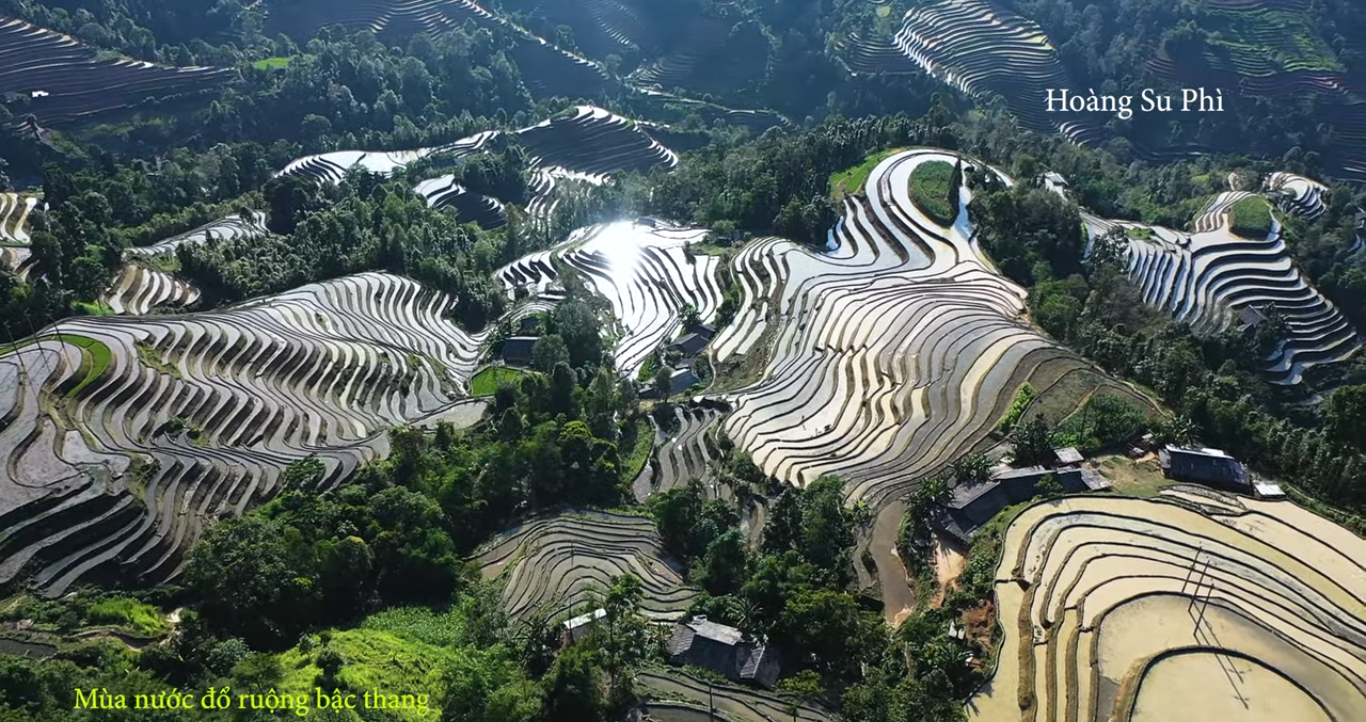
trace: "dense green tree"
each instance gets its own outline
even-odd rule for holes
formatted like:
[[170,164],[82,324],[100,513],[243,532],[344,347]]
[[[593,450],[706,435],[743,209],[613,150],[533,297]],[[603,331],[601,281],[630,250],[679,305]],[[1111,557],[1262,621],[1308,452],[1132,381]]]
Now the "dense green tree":
[[534,343],[532,353],[533,367],[544,373],[550,373],[561,364],[568,364],[571,358],[563,338],[557,334],[550,334],[541,337]]
[[548,722],[592,722],[604,719],[606,705],[599,679],[601,675],[596,651],[584,644],[570,648],[558,657],[545,683],[545,702],[541,717]]
[[263,188],[263,194],[269,206],[268,223],[271,231],[287,235],[292,233],[308,212],[319,209],[320,201],[316,182],[307,176],[296,174],[273,177]]
[[786,604],[779,622],[783,638],[790,641],[790,647],[811,655],[816,670],[847,680],[858,679],[860,662],[877,658],[884,643],[882,622],[876,616],[862,611],[853,596],[827,589],[796,593]]
[[748,576],[749,557],[748,550],[748,541],[744,533],[738,529],[732,529],[714,538],[708,545],[705,552],[691,573],[691,578],[698,583],[710,594],[719,596],[738,593]]
[[802,493],[801,542],[800,550],[804,558],[836,579],[844,579],[849,572],[850,561],[854,540],[853,522],[844,505],[844,482],[836,477],[828,476],[816,480]]
[[662,365],[656,370],[652,379],[652,387],[656,398],[666,402],[672,394],[672,375],[673,369],[668,366]]
[[315,602],[316,594],[297,533],[280,524],[257,517],[246,517],[215,524],[190,552],[184,575],[186,584],[203,600],[203,612],[210,622],[243,637],[253,648],[269,648],[293,641],[307,622],[308,611]]
[[1025,466],[1048,463],[1053,457],[1053,446],[1051,432],[1046,420],[1040,415],[1034,415],[1018,428],[1012,435],[1014,461],[1017,466]]
[[1321,413],[1324,420],[1324,430],[1329,437],[1338,442],[1352,446],[1361,451],[1366,451],[1366,386],[1358,385],[1340,387],[1332,392],[1325,401]]
[[628,705],[633,699],[632,682],[635,669],[648,659],[651,634],[648,621],[638,612],[645,595],[639,578],[628,574],[614,578],[603,603],[605,614],[602,624],[595,630],[593,642],[602,653],[602,665],[608,679],[608,698],[614,708]]

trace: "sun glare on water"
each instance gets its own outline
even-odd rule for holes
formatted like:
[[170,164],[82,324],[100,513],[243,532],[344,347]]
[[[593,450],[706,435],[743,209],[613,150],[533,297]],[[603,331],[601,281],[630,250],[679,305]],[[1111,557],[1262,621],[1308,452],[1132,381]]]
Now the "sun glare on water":
[[648,242],[649,236],[644,227],[638,227],[634,221],[618,221],[606,225],[581,247],[581,251],[598,256],[606,261],[613,284],[621,288],[628,284],[638,262],[644,245]]

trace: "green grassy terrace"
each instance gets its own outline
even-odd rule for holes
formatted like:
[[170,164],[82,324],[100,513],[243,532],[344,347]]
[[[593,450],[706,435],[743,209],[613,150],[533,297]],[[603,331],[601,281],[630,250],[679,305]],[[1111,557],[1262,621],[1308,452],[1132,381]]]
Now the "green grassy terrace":
[[82,349],[82,360],[76,376],[82,379],[65,394],[68,398],[76,396],[85,386],[97,379],[112,362],[112,351],[106,344],[89,337],[71,334],[63,334],[59,337],[55,335],[32,338],[20,341],[2,350],[7,351],[16,350],[32,345],[67,343]]
[[291,61],[291,57],[284,57],[279,56],[258,60],[251,63],[254,68],[262,70],[281,70],[287,68]]
[[1244,238],[1257,239],[1264,239],[1271,233],[1272,221],[1270,207],[1266,200],[1260,197],[1249,197],[1235,203],[1229,211],[1230,219],[1230,226],[1233,233]]
[[622,454],[621,475],[624,480],[632,480],[641,473],[648,461],[653,448],[654,436],[653,430],[649,423],[643,419],[638,419],[632,426],[630,431],[623,434],[619,444],[622,452],[630,451]]
[[499,366],[490,366],[476,373],[470,380],[470,394],[475,397],[485,397],[494,395],[500,384],[505,383],[517,384],[525,373],[517,369]]
[[94,624],[122,627],[146,636],[160,635],[166,628],[166,622],[156,607],[130,598],[117,597],[97,602],[91,606],[87,614],[88,621]]
[[867,180],[874,168],[882,161],[904,149],[897,148],[877,152],[866,156],[864,162],[851,168],[832,174],[829,180],[830,196],[837,201],[844,195],[862,193]]
[[941,225],[952,225],[958,213],[957,188],[950,188],[954,169],[951,163],[944,161],[928,161],[920,164],[914,168],[910,176],[910,197],[917,207]]

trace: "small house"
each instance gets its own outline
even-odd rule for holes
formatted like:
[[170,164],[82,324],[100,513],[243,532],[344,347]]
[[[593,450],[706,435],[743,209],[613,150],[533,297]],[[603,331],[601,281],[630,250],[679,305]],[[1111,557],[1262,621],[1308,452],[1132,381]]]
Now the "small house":
[[518,333],[522,336],[527,336],[536,334],[539,330],[541,326],[541,320],[539,316],[535,315],[530,315],[521,318],[518,323]]
[[776,682],[780,672],[777,650],[771,646],[757,642],[737,628],[708,621],[705,616],[698,616],[688,621],[677,624],[666,646],[669,663],[680,666],[694,666],[714,671],[734,681],[754,683],[770,689]]
[[1253,306],[1246,306],[1238,311],[1239,327],[1244,331],[1255,330],[1269,321],[1268,316],[1261,310]]
[[1076,467],[1052,470],[1039,466],[1018,469],[1009,469],[995,475],[990,481],[974,484],[962,484],[953,488],[948,499],[934,515],[932,522],[938,531],[965,546],[969,546],[977,530],[1007,507],[1030,500],[1040,495],[1039,485],[1046,477],[1053,476],[1063,492],[1075,493],[1108,489],[1111,483],[1092,469]]
[[671,395],[679,394],[685,391],[701,381],[696,375],[691,368],[675,369],[671,374],[670,379],[670,391]]
[[563,630],[561,634],[562,644],[567,646],[577,643],[587,636],[600,620],[606,617],[606,611],[602,607],[591,612],[577,616],[562,623]]
[[1251,490],[1247,468],[1234,458],[1221,450],[1208,448],[1192,448],[1169,445],[1159,451],[1159,460],[1165,477],[1179,481],[1196,483],[1242,491]]
[[700,354],[715,335],[715,328],[707,324],[698,324],[686,334],[670,344],[668,348],[679,353],[682,357],[691,358]]
[[1261,480],[1253,480],[1253,487],[1254,493],[1258,498],[1267,499],[1281,499],[1285,498],[1285,494],[1279,485],[1272,482]]
[[1044,173],[1042,177],[1045,187],[1052,189],[1053,188],[1063,189],[1068,188],[1069,184],[1065,177],[1054,171],[1049,171]]
[[531,365],[533,348],[539,338],[532,336],[514,336],[504,340],[501,351],[501,357],[506,364],[516,366],[527,366]]
[[670,345],[668,349],[676,351],[684,358],[692,358],[697,356],[709,343],[710,339],[696,332],[686,334]]
[[1058,466],[1072,466],[1081,464],[1084,458],[1080,452],[1074,447],[1065,447],[1063,448],[1055,449],[1054,453]]

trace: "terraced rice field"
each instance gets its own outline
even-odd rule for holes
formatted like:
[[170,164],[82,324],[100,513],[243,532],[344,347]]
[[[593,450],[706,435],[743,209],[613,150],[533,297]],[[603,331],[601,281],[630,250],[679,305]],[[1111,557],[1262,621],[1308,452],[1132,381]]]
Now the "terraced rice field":
[[476,3],[464,0],[273,0],[267,3],[270,25],[278,31],[304,38],[311,38],[328,25],[340,25],[350,28],[368,28],[379,34],[405,37],[422,32],[433,34],[459,27],[469,18],[487,17],[489,13]]
[[0,404],[7,422],[0,434],[0,455],[7,469],[0,492],[0,585],[28,574],[45,594],[59,595],[79,580],[110,576],[156,583],[175,575],[183,552],[212,520],[241,512],[278,492],[283,469],[291,462],[316,453],[326,468],[320,487],[334,486],[360,463],[385,453],[389,427],[441,417],[461,405],[466,380],[475,367],[483,336],[470,336],[446,319],[453,300],[401,277],[369,273],[311,285],[215,312],[169,316],[76,318],[45,329],[36,340],[0,354]]
[[70,37],[17,20],[0,17],[0,99],[13,94],[21,99],[5,103],[15,118],[31,113],[45,125],[62,124],[101,112],[136,106],[149,97],[166,98],[211,90],[229,81],[234,75],[229,69],[201,67],[174,68],[130,59],[102,60],[98,51]]
[[679,164],[678,155],[649,136],[637,122],[600,108],[585,105],[576,107],[572,111],[516,132],[518,141],[533,155],[533,165],[539,167],[560,167],[580,173],[599,175],[628,170],[648,171],[656,167],[674,168]]
[[111,287],[101,299],[115,314],[144,315],[159,307],[184,307],[200,299],[200,291],[194,285],[161,271],[130,263],[123,266]]
[[182,244],[199,245],[214,240],[223,241],[266,234],[265,215],[260,212],[254,212],[250,217],[234,214],[184,233],[169,237],[149,246],[134,247],[124,250],[127,257],[148,257],[168,253],[174,253]]
[[1326,209],[1324,196],[1328,191],[1327,187],[1320,182],[1291,173],[1277,172],[1268,176],[1264,185],[1267,192],[1277,199],[1282,210],[1313,220],[1319,218]]
[[[556,187],[564,181],[604,182],[610,174],[626,171],[646,171],[656,167],[676,168],[678,155],[652,138],[637,122],[593,106],[579,106],[563,114],[510,134],[529,151],[533,194],[528,206],[532,216],[547,217],[558,201]],[[486,131],[447,145],[401,151],[340,151],[304,157],[289,163],[280,174],[304,174],[325,183],[337,183],[351,167],[360,166],[371,172],[388,175],[414,161],[435,156],[455,163],[462,157],[482,150],[503,131]],[[507,222],[502,200],[472,192],[458,184],[453,173],[424,181],[415,189],[431,207],[454,207],[461,217],[491,228]]]
[[[767,474],[802,486],[825,474],[837,474],[850,481],[850,495],[880,506],[908,492],[915,480],[961,456],[991,433],[1021,384],[1039,374],[1056,376],[1087,364],[1041,335],[1021,319],[1025,291],[997,273],[974,242],[965,209],[950,228],[941,226],[918,209],[909,198],[910,172],[922,162],[958,160],[945,152],[922,149],[897,153],[875,166],[866,184],[866,197],[846,196],[843,216],[832,233],[832,250],[818,254],[783,239],[762,239],[747,246],[735,257],[733,271],[744,293],[735,321],[717,334],[708,350],[719,364],[751,352],[769,355],[759,380],[722,396],[734,409],[722,428]],[[963,188],[960,197],[964,207],[971,195]]]
[[656,443],[657,449],[651,464],[647,465],[633,485],[633,492],[638,501],[643,501],[653,494],[684,486],[692,479],[703,479],[711,474],[709,464],[720,456],[707,434],[723,415],[721,410],[701,406],[679,405],[674,408],[676,427],[668,434],[657,433]]
[[544,614],[555,620],[578,612],[584,605],[605,595],[614,577],[629,573],[641,579],[644,595],[640,613],[653,620],[668,621],[683,616],[699,592],[683,583],[682,568],[666,556],[654,522],[647,517],[592,511],[580,511],[531,520],[497,538],[471,561],[479,565],[483,579],[503,578],[503,606],[514,618],[525,619]]
[[1229,497],[1203,488],[1175,487],[1154,498],[1075,497],[1038,504],[1022,512],[1008,527],[996,576],[997,606],[1006,636],[994,678],[969,704],[970,717],[984,720],[1061,720],[1143,722],[1188,719],[1261,722],[1359,719],[1366,701],[1366,540],[1293,504]]
[[[1177,320],[1190,324],[1197,333],[1218,333],[1234,324],[1238,310],[1249,305],[1260,309],[1272,303],[1287,324],[1287,337],[1266,361],[1267,372],[1275,384],[1299,384],[1306,370],[1317,365],[1344,361],[1354,356],[1362,346],[1362,339],[1340,311],[1305,280],[1279,234],[1279,223],[1273,221],[1271,234],[1265,239],[1244,239],[1233,234],[1229,227],[1229,209],[1239,201],[1254,196],[1246,192],[1224,192],[1193,223],[1194,233],[1101,219],[1083,212],[1083,218],[1093,238],[1116,226],[1142,230],[1144,238],[1130,238],[1127,251],[1129,274],[1139,283],[1146,303],[1169,310]],[[1304,194],[1284,202],[1313,214],[1318,196],[1310,180],[1278,174],[1271,177],[1276,188]]]
[[503,202],[495,198],[471,191],[456,182],[453,174],[423,181],[416,186],[416,192],[423,197],[429,207],[438,208],[453,208],[462,222],[474,222],[487,229],[496,228],[507,224],[507,216]]
[[546,2],[538,0],[527,2],[505,2],[504,5],[513,9],[542,15],[551,23],[569,25],[573,30],[576,45],[593,57],[602,57],[614,53],[621,55],[662,44],[666,41],[660,19],[665,16],[658,8],[647,5],[637,0],[567,0]]
[[505,43],[511,60],[516,63],[529,88],[543,96],[596,97],[607,87],[608,74],[601,63],[560,47],[532,33],[498,12],[492,11],[471,0],[272,0],[268,3],[270,27],[304,42],[326,26],[339,25],[349,28],[369,28],[387,40],[404,40],[417,33],[438,34],[461,26],[468,20],[503,33],[499,40]]
[[560,263],[580,273],[591,289],[610,303],[619,327],[612,354],[619,374],[633,379],[651,352],[675,339],[683,330],[681,311],[687,303],[696,308],[703,323],[713,318],[723,296],[717,279],[718,257],[699,254],[688,260],[684,245],[701,243],[706,231],[669,226],[661,222],[619,222],[580,229],[554,248],[525,257],[497,271],[512,299],[522,288],[534,297],[557,298],[559,276],[554,264]]
[[676,21],[670,29],[670,36],[664,45],[665,51],[630,74],[628,80],[639,85],[657,85],[665,87],[692,88],[702,92],[725,92],[744,87],[746,83],[762,80],[766,69],[769,48],[767,39],[757,25],[748,24],[734,25],[732,20],[704,15],[698,15]]
[[1186,47],[1173,56],[1156,49],[1147,69],[1162,79],[1188,87],[1215,87],[1236,90],[1241,96],[1269,101],[1273,105],[1309,95],[1315,96],[1321,117],[1327,121],[1321,131],[1333,133],[1337,151],[1331,159],[1334,173],[1351,180],[1366,179],[1366,103],[1360,78],[1346,71],[1337,58],[1337,47],[1362,43],[1361,26],[1339,20],[1342,35],[1325,35],[1319,27],[1315,10],[1299,0],[1213,0],[1198,10],[1194,20],[1207,34],[1205,42]]
[[30,238],[28,231],[28,217],[41,201],[36,197],[7,192],[0,194],[0,265],[22,277],[27,277],[31,264]]
[[27,230],[27,224],[29,215],[39,202],[39,198],[10,192],[0,193],[0,244],[8,245],[27,246],[30,240]]
[[1106,139],[1104,124],[1108,119],[1102,113],[1047,113],[1047,89],[1078,88],[1062,65],[1052,41],[1036,23],[985,0],[937,0],[914,4],[904,15],[901,28],[889,44],[852,37],[844,41],[842,59],[853,73],[891,73],[924,72],[978,99],[994,93],[1003,97],[1011,110],[1031,128],[1041,132],[1060,132],[1077,142],[1094,142]]
[[396,151],[337,151],[307,156],[293,160],[278,175],[295,174],[305,175],[325,183],[335,183],[340,181],[348,170],[358,166],[369,172],[387,176],[410,163],[432,156],[438,156],[455,160],[467,154],[481,150],[491,139],[498,135],[499,131],[485,131],[446,145]]
[[[796,715],[790,710],[791,703],[777,696],[725,683],[708,682],[681,670],[671,669],[666,671],[646,669],[637,673],[636,681],[642,695],[649,699],[643,710],[652,718],[665,722],[725,722],[829,722],[836,718],[823,710],[804,704],[796,705]],[[707,711],[710,703],[717,716],[709,718]]]

